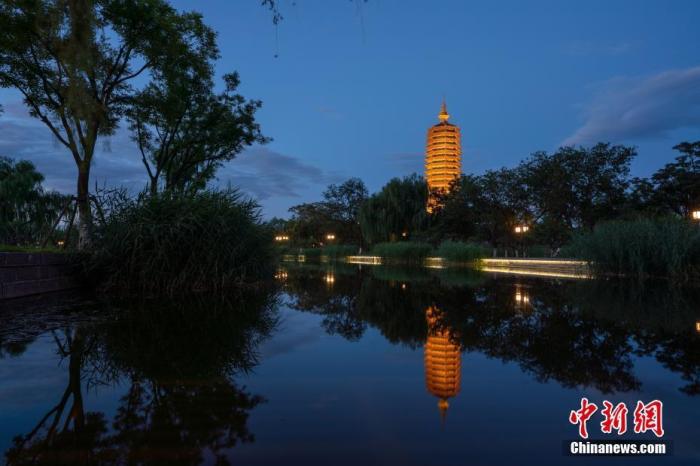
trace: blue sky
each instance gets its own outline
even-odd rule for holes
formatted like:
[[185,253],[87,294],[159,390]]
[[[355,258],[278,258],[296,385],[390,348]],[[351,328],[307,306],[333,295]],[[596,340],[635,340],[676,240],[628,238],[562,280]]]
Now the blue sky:
[[[363,178],[373,192],[391,178],[421,171],[425,131],[434,122],[444,95],[454,122],[462,127],[464,172],[471,173],[512,165],[535,150],[553,150],[562,144],[587,144],[604,141],[638,146],[639,155],[633,166],[634,175],[645,176],[674,157],[671,147],[681,140],[700,140],[700,27],[700,1],[547,1],[309,0],[280,0],[284,20],[275,28],[270,14],[257,0],[173,1],[178,9],[202,11],[206,22],[218,32],[222,57],[217,66],[218,75],[235,70],[242,76],[241,94],[264,101],[258,117],[265,134],[275,139],[264,147],[252,147],[220,171],[218,183],[238,186],[261,201],[267,216],[286,216],[288,206],[317,199],[326,185],[355,175]],[[40,124],[27,119],[17,94],[3,89],[0,99],[7,111],[0,118],[0,155],[32,159],[47,176],[47,186],[62,190],[74,188],[75,169],[70,158]],[[122,130],[101,146],[94,165],[93,181],[139,189],[145,182],[144,172],[128,134]]]

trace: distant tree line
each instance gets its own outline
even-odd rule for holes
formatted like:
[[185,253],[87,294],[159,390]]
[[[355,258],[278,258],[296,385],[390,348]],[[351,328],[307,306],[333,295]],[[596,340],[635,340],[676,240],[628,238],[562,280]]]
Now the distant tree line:
[[50,230],[55,221],[66,204],[70,197],[53,191],[48,191],[43,188],[42,183],[44,179],[43,175],[37,171],[32,163],[27,161],[16,162],[6,157],[0,157],[0,223],[0,244],[11,245],[27,244],[35,241]]
[[[358,178],[339,185],[346,194],[341,198],[334,195],[338,188],[334,184],[325,192],[323,201],[295,206],[290,209],[292,216],[288,221],[275,220],[273,227],[289,233],[291,243],[307,246],[322,245],[324,232],[336,231],[336,242],[371,245],[376,243],[409,240],[427,241],[436,244],[445,240],[471,241],[487,243],[494,248],[514,248],[529,244],[545,245],[549,254],[555,254],[578,233],[591,231],[599,223],[611,220],[672,216],[688,218],[692,210],[700,207],[700,141],[680,143],[673,148],[680,154],[648,178],[630,177],[630,165],[637,153],[633,147],[600,143],[592,147],[563,147],[552,153],[536,152],[514,167],[487,171],[481,175],[464,175],[454,181],[450,190],[435,193],[439,206],[430,213],[426,211],[428,188],[423,178],[417,175],[392,179],[377,193],[367,197],[367,189]],[[516,226],[528,226],[527,234],[516,233]],[[342,217],[340,213],[352,212],[352,217]]]

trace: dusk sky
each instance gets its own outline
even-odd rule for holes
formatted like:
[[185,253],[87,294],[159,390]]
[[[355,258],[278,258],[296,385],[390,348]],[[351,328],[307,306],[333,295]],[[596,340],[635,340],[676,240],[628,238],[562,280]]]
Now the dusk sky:
[[[700,1],[531,1],[307,0],[280,0],[283,19],[276,29],[269,11],[256,0],[174,1],[176,8],[202,11],[206,23],[218,31],[222,57],[217,66],[218,75],[235,70],[241,74],[243,96],[264,101],[257,117],[265,135],[274,139],[270,144],[250,148],[220,171],[217,183],[236,185],[262,203],[266,217],[287,215],[289,206],[318,199],[325,186],[352,176],[361,177],[373,193],[391,178],[422,171],[426,129],[435,123],[443,95],[454,123],[462,128],[463,172],[472,173],[513,165],[535,150],[553,150],[563,144],[589,144],[601,141],[638,146],[639,155],[633,166],[633,174],[644,177],[675,157],[671,147],[682,140],[700,140]],[[42,124],[28,117],[17,92],[1,89],[0,100],[6,111],[0,118],[0,155],[32,160],[46,176],[46,187],[73,192],[76,168],[69,153],[55,142]],[[94,163],[93,184],[124,185],[138,192],[146,183],[145,171],[127,131],[122,130],[101,144]]]

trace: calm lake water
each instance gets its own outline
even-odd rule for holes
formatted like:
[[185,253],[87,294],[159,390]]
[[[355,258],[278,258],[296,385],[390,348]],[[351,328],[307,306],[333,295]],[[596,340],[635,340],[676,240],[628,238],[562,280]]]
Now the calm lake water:
[[[416,270],[346,266],[287,265],[278,269],[275,287],[244,295],[168,303],[107,303],[68,296],[0,304],[0,449],[7,464],[151,464],[324,465],[629,464],[691,465],[700,463],[700,321],[699,290],[601,281],[576,281],[485,275],[468,270]],[[637,401],[663,400],[665,440],[672,443],[673,455],[661,458],[566,457],[563,442],[577,438],[577,427],[568,423],[569,411],[579,408],[583,395],[600,406],[603,400],[626,403],[632,412]],[[601,433],[599,412],[588,423],[591,438],[614,438]],[[654,434],[632,434],[631,429],[623,438],[654,441]]]

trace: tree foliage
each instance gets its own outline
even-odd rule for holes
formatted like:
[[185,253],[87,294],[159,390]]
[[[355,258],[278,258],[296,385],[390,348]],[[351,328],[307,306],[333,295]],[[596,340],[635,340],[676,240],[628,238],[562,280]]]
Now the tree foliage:
[[403,237],[410,237],[426,230],[429,223],[429,218],[426,208],[428,193],[427,185],[422,177],[414,174],[403,178],[395,178],[391,180],[377,193],[372,196],[365,202],[360,211],[359,218],[364,240],[371,244],[396,240]]
[[82,245],[89,241],[91,220],[88,192],[90,169],[98,137],[113,134],[134,92],[134,80],[148,72],[157,74],[168,68],[193,66],[203,54],[209,58],[216,57],[215,33],[203,23],[198,13],[180,13],[163,0],[10,0],[0,3],[0,87],[17,89],[22,95],[31,115],[44,123],[50,130],[58,142],[69,150],[78,169],[77,197],[80,208]]
[[8,158],[0,157],[0,243],[16,245],[36,243],[41,239],[42,234],[46,235],[67,201],[67,196],[54,192],[46,192],[41,185],[44,179],[43,175],[36,170],[34,165],[28,161],[23,161],[16,162]]
[[261,135],[260,129],[254,118],[254,112],[262,105],[260,101],[249,101],[235,92],[240,82],[237,72],[224,75],[225,89],[219,94],[214,93],[211,71],[206,55],[201,58],[201,63],[209,66],[191,67],[181,67],[167,72],[155,79],[136,95],[127,113],[134,139],[137,143],[149,178],[150,191],[154,194],[160,190],[195,191],[205,188],[223,163],[232,159],[245,147],[255,142],[263,143],[268,140]]
[[360,210],[367,198],[368,192],[364,182],[358,178],[350,178],[342,183],[329,185],[323,194],[323,200],[315,203],[305,203],[291,207],[292,217],[284,229],[291,234],[295,242],[301,245],[316,245],[325,241],[325,236],[330,233],[336,236],[335,243],[360,244],[362,239],[360,228]]

